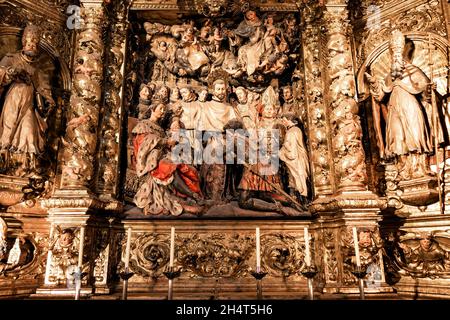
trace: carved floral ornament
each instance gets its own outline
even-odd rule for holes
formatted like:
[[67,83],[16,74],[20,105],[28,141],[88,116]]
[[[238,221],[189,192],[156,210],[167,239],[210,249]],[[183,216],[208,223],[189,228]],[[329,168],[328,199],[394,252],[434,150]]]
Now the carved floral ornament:
[[[209,235],[199,234],[194,234],[188,237],[176,236],[175,241],[175,266],[181,267],[181,271],[192,277],[247,277],[256,264],[255,259],[255,240],[253,236],[230,234],[214,233]],[[296,276],[305,266],[305,246],[303,241],[292,235],[277,233],[262,234],[261,245],[263,249],[261,253],[262,267],[266,269],[271,276],[278,277]],[[138,235],[131,243],[130,269],[142,277],[149,277],[156,278],[162,275],[169,262],[170,241],[169,236],[157,233],[146,233]],[[122,239],[122,261],[125,260],[126,239]],[[314,237],[311,238],[312,257],[314,258]],[[124,268],[122,264],[119,271]]]

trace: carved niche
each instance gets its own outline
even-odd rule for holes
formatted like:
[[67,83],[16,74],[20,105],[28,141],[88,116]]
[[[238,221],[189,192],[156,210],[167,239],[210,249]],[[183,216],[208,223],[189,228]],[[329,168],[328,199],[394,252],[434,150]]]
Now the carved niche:
[[[0,59],[4,59],[7,54],[14,54],[22,49],[22,38],[25,27],[31,24],[38,27],[40,40],[39,47],[39,54],[34,60],[31,65],[38,70],[43,76],[39,83],[48,83],[50,92],[44,99],[38,97],[33,107],[40,115],[45,123],[45,143],[42,151],[33,158],[25,153],[11,152],[7,155],[2,156],[3,161],[0,165],[0,205],[14,211],[20,211],[29,210],[31,206],[35,210],[42,210],[37,200],[48,198],[56,179],[57,173],[57,162],[60,137],[63,131],[63,110],[67,109],[70,84],[70,73],[68,67],[71,61],[70,32],[66,27],[64,13],[66,3],[60,2],[56,4],[49,0],[38,9],[27,3],[22,6],[18,6],[7,3],[0,4],[0,11],[3,18],[0,27]],[[0,109],[3,111],[9,86],[2,86]],[[50,99],[54,99],[55,107],[51,106]],[[56,5],[62,12],[53,11]],[[49,18],[44,14],[49,11]],[[35,164],[36,169],[30,170]]]
[[[150,214],[182,214],[178,211],[199,216],[213,212],[218,215],[225,211],[243,215],[242,210],[252,210],[238,202],[242,172],[233,177],[233,170],[245,171],[245,166],[229,169],[232,165],[211,168],[199,163],[187,162],[197,171],[201,192],[187,195],[181,209],[174,205],[169,209],[162,205],[164,210],[148,209],[149,205],[139,204],[137,210],[132,209],[143,187],[147,192],[148,178],[140,175],[137,168],[138,159],[137,154],[144,135],[153,130],[168,138],[172,133],[171,125],[179,120],[180,128],[203,133],[211,129],[202,126],[210,121],[206,111],[200,116],[189,113],[198,106],[213,104],[218,101],[214,95],[214,84],[221,79],[226,85],[225,100],[221,101],[227,110],[231,106],[236,115],[236,122],[228,121],[228,116],[216,116],[218,124],[213,131],[223,133],[227,125],[237,129],[240,121],[250,127],[247,117],[256,122],[262,118],[262,107],[272,103],[276,109],[270,125],[278,128],[283,127],[281,116],[287,110],[295,114],[307,151],[309,142],[306,132],[310,125],[307,107],[305,82],[298,14],[292,12],[292,3],[286,5],[284,12],[273,11],[263,6],[257,8],[250,2],[241,1],[235,13],[231,2],[223,14],[212,6],[221,6],[221,2],[198,1],[203,9],[196,12],[188,11],[176,19],[167,13],[167,20],[157,19],[159,13],[142,13],[130,10],[131,31],[128,41],[125,66],[124,105],[127,119],[126,146],[127,160],[123,191],[126,201],[130,204],[128,212]],[[288,190],[287,168],[280,166],[279,180],[284,193]],[[149,121],[157,105],[163,105],[166,114],[160,119]],[[273,206],[266,211],[298,216],[302,210],[284,210]],[[153,184],[151,188],[161,185],[168,186],[165,190],[180,191],[177,185],[170,180]],[[310,183],[302,195],[309,200],[313,197]],[[314,102],[321,102],[321,93],[314,92],[310,95],[318,95]],[[195,154],[196,142],[188,139]],[[170,148],[165,147],[160,151],[165,155]],[[249,108],[248,115],[238,108]],[[217,209],[218,203],[230,206]],[[222,183],[221,176],[232,180]],[[213,180],[222,185],[212,187]],[[158,126],[147,125],[155,120]],[[202,147],[209,146],[205,139]],[[145,172],[149,178],[154,173]],[[324,176],[325,183],[329,182],[329,178]],[[316,86],[310,90],[321,90]],[[258,211],[265,212],[261,206]],[[262,120],[258,125],[262,128]]]
[[0,218],[0,278],[11,279],[16,279],[19,277],[22,279],[35,279],[42,276],[45,271],[45,265],[48,246],[48,236],[35,232],[27,234],[19,230],[8,231],[7,223],[4,219]]

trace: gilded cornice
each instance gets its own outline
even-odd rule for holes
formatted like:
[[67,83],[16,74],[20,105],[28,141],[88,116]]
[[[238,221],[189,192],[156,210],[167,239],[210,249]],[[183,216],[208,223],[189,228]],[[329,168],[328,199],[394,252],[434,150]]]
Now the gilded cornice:
[[20,7],[26,10],[36,13],[45,17],[49,20],[54,22],[58,24],[65,24],[67,19],[67,15],[65,14],[67,7],[70,3],[66,1],[61,1],[53,0],[58,3],[53,6],[51,5],[49,0],[45,1],[21,0],[6,0],[5,3],[9,4],[15,7]]
[[[135,0],[130,9],[133,10],[165,10],[187,12],[196,12],[197,10],[193,0],[192,3],[187,3],[189,2],[184,0],[182,4],[178,4],[177,1],[145,0]],[[274,1],[259,5],[259,9],[262,11],[269,11],[292,12],[298,12],[298,7],[296,3],[292,1],[289,3],[281,3]]]

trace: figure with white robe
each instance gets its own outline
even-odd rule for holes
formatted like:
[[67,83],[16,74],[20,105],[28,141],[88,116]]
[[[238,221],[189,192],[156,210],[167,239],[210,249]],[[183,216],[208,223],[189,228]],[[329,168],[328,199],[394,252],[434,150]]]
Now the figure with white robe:
[[287,113],[282,115],[282,122],[287,128],[283,144],[280,150],[280,158],[286,165],[288,169],[288,185],[291,195],[293,195],[295,189],[301,196],[306,198],[308,194],[307,181],[309,174],[309,164],[307,151],[304,144],[303,134],[300,128],[296,126],[297,122],[296,115],[293,113]]

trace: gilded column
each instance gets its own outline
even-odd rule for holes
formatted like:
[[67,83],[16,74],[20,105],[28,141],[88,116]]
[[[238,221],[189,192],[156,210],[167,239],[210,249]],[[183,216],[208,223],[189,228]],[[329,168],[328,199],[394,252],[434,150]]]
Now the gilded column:
[[362,142],[362,130],[358,113],[358,104],[355,98],[355,74],[350,43],[351,29],[348,18],[347,0],[334,0],[327,3],[324,15],[324,22],[327,33],[328,66],[327,68],[329,95],[330,128],[332,135],[332,146],[334,162],[335,181],[337,192],[352,191],[367,191],[367,177],[364,152]]
[[81,1],[81,28],[76,38],[76,49],[73,70],[72,89],[70,101],[70,107],[67,113],[67,124],[66,133],[62,141],[64,146],[61,185],[61,189],[81,189],[90,190],[90,185],[94,176],[95,164],[95,156],[97,148],[97,139],[99,120],[99,113],[102,96],[103,64],[104,43],[102,37],[105,13],[102,1]]
[[105,95],[104,100],[105,112],[103,116],[101,129],[99,155],[99,169],[97,179],[97,191],[102,197],[111,199],[116,197],[120,172],[119,169],[120,149],[122,114],[121,110],[123,98],[124,61],[126,45],[126,37],[128,26],[127,16],[131,1],[120,1],[115,3],[111,26],[109,32],[109,44],[106,54],[106,58],[107,64],[105,76]]
[[319,23],[322,9],[316,2],[311,1],[303,6],[302,11],[302,20],[304,23],[304,27],[302,31],[302,37],[303,53],[305,73],[305,87],[308,115],[308,133],[310,138],[311,164],[315,197],[324,197],[333,193],[331,168],[330,163],[332,162],[329,139],[330,134],[327,123],[328,123],[326,107],[324,100],[324,85],[320,49],[320,36],[321,32]]
[[319,278],[323,283],[323,292],[337,292],[358,293],[357,280],[351,272],[356,268],[356,256],[353,239],[353,228],[355,228],[359,241],[359,251],[361,255],[361,265],[371,268],[383,276],[376,279],[370,279],[374,284],[373,292],[390,292],[390,288],[386,286],[383,267],[382,248],[383,244],[379,232],[380,210],[386,202],[368,190],[365,157],[362,141],[362,130],[359,115],[359,107],[356,97],[355,75],[351,45],[351,31],[346,0],[331,0],[326,3],[321,21],[323,34],[320,57],[324,62],[324,89],[326,124],[328,131],[326,139],[330,147],[331,158],[330,171],[333,195],[317,199],[310,205],[310,210],[319,214],[317,222],[320,226],[321,238],[317,245],[323,253],[322,261],[318,261],[324,273]]
[[[50,248],[49,261],[46,266],[46,280],[42,287],[37,290],[37,295],[73,294],[73,290],[68,284],[74,285],[73,276],[65,284],[66,273],[75,275],[76,265],[85,275],[82,280],[81,295],[91,294],[94,287],[104,286],[103,291],[108,291],[104,279],[106,275],[101,271],[106,269],[108,250],[106,240],[99,245],[97,239],[108,239],[106,236],[99,237],[99,232],[108,233],[109,223],[103,216],[93,214],[97,211],[110,209],[92,193],[96,163],[97,145],[104,70],[103,65],[104,45],[103,34],[106,17],[103,1],[97,0],[81,1],[81,20],[75,43],[70,104],[66,114],[66,132],[62,140],[63,147],[61,159],[61,181],[51,198],[42,202],[48,209],[50,224],[54,226],[55,234],[51,240],[53,244]],[[60,257],[66,251],[70,260],[65,260],[67,256]]]

